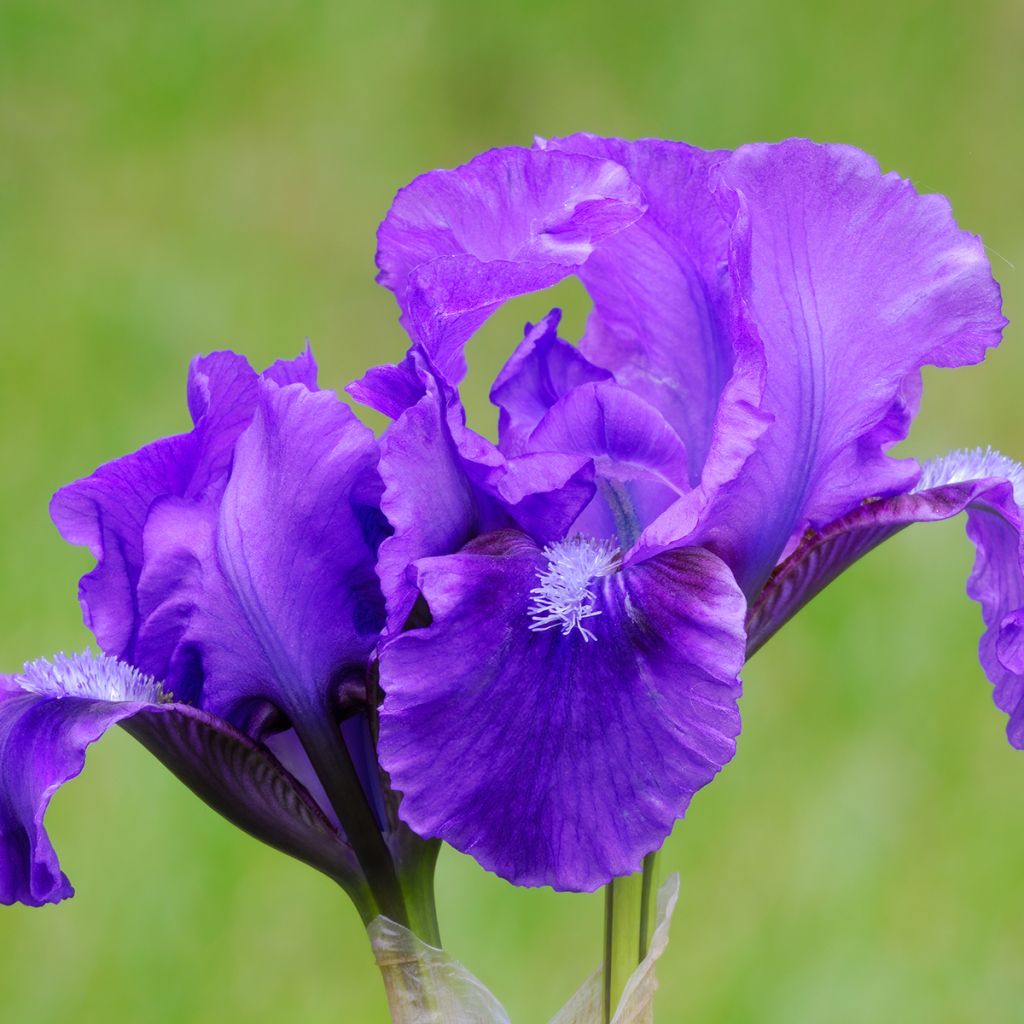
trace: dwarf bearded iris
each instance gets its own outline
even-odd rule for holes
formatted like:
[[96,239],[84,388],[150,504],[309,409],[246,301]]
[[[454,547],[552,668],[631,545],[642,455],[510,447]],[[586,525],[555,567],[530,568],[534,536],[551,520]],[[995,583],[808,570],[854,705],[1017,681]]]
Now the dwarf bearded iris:
[[[440,838],[517,884],[586,891],[636,871],[735,752],[742,665],[793,614],[855,560],[909,524],[966,514],[977,557],[967,586],[986,622],[979,652],[1014,747],[1024,748],[1024,584],[1020,542],[1024,469],[993,450],[956,452],[923,464],[888,454],[906,436],[920,401],[922,367],[978,363],[1001,336],[1000,298],[979,239],[959,230],[944,198],[924,195],[856,149],[797,140],[712,153],[678,143],[577,136],[484,153],[459,169],[427,173],[400,192],[379,233],[379,281],[395,293],[412,344],[402,362],[373,369],[348,391],[392,420],[379,442],[332,393],[319,390],[310,353],[257,374],[233,352],[195,359],[187,391],[194,429],[106,465],[55,495],[51,513],[65,540],[88,547],[98,564],[81,582],[81,606],[103,652],[39,660],[0,678],[0,902],[52,903],[72,894],[42,822],[52,794],[82,769],[87,746],[120,723],[212,806],[248,832],[326,872],[351,894],[374,940],[396,1020],[508,1020],[484,988],[419,941],[437,942],[431,879]],[[468,428],[459,395],[467,340],[504,301],[578,275],[594,305],[579,346],[560,337],[558,309],[528,327],[490,390],[500,418],[496,444]],[[617,939],[612,885],[604,980],[595,974],[557,1019],[645,1020],[675,891],[670,884],[647,956],[648,921]]]
[[[959,453],[926,465],[886,454],[906,433],[919,404],[922,366],[954,367],[982,360],[1006,323],[981,241],[957,228],[945,198],[924,195],[856,149],[796,140],[711,153],[678,143],[573,137],[484,153],[457,170],[428,172],[399,193],[379,233],[379,281],[395,293],[412,346],[401,364],[377,368],[349,390],[393,419],[382,440],[383,509],[394,531],[379,549],[389,633],[381,654],[381,760],[403,798],[401,814],[419,835],[441,837],[515,883],[586,891],[637,869],[736,750],[741,665],[785,620],[856,558],[911,522],[943,519],[965,510],[978,555],[968,592],[981,602],[987,628],[980,652],[1016,746],[1024,746],[1020,468],[993,452]],[[594,307],[578,347],[558,337],[558,310],[528,328],[490,392],[501,413],[496,445],[467,428],[457,389],[466,369],[463,346],[507,298],[549,286],[572,273],[585,285]]]

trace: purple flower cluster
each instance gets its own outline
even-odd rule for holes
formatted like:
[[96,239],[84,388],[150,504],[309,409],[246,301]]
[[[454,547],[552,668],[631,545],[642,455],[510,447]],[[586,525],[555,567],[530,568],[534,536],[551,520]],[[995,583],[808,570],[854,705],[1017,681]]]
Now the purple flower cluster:
[[[392,420],[379,442],[331,392],[318,390],[310,353],[259,374],[230,352],[196,359],[188,379],[193,432],[157,442],[58,492],[51,511],[65,539],[90,547],[98,567],[81,581],[82,608],[104,654],[33,663],[0,681],[0,900],[41,904],[71,894],[42,825],[52,792],[82,769],[85,748],[115,722],[127,728],[212,805],[246,830],[339,879],[363,911],[411,921],[440,838],[517,884],[586,891],[636,869],[735,752],[742,664],[795,612],[855,560],[907,525],[966,513],[978,556],[967,587],[985,617],[980,654],[1014,746],[1024,748],[1024,604],[1021,539],[1024,470],[994,451],[957,452],[924,465],[887,454],[907,433],[920,401],[922,367],[975,364],[1001,339],[1000,296],[979,239],[958,229],[945,198],[924,195],[856,149],[797,140],[710,153],[679,143],[576,136],[485,153],[458,169],[426,173],[400,192],[379,233],[379,281],[396,295],[411,346],[402,362],[373,369],[348,392]],[[467,340],[504,301],[572,276],[582,280],[594,307],[578,346],[560,338],[558,310],[528,328],[490,390],[500,418],[497,443],[468,428],[459,395]]]

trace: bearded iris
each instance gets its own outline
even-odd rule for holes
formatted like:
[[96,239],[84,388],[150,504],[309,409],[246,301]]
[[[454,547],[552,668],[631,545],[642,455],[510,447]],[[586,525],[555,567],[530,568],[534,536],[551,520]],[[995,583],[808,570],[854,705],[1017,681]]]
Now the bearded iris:
[[[310,352],[258,374],[233,352],[196,358],[187,387],[194,428],[107,465],[55,495],[51,515],[66,541],[88,547],[98,564],[80,583],[82,609],[103,653],[41,659],[0,680],[0,901],[39,905],[72,895],[42,822],[53,792],[82,769],[86,748],[115,723],[127,729],[216,810],[253,835],[321,870],[347,889],[375,938],[393,1003],[417,1020],[460,1004],[470,1019],[504,1019],[490,996],[392,923],[436,942],[431,872],[441,838],[515,883],[586,891],[636,871],[736,751],[742,666],[786,621],[851,563],[908,525],[966,513],[977,556],[967,587],[985,619],[979,654],[1015,747],[1024,748],[1024,580],[1021,541],[1024,468],[991,449],[955,452],[925,463],[891,457],[919,407],[922,366],[953,367],[981,361],[1005,324],[981,241],[957,228],[944,198],[923,195],[856,149],[797,140],[710,153],[677,143],[575,136],[486,153],[454,171],[431,171],[400,192],[379,233],[379,281],[395,293],[412,346],[401,363],[375,368],[348,391],[392,420],[379,442],[332,393],[319,390]],[[529,326],[490,390],[500,417],[496,444],[468,427],[459,395],[468,340],[504,301],[576,274],[594,305],[578,346],[560,337],[558,309]],[[637,961],[636,933],[609,923],[603,1005],[610,1020],[623,978],[612,979],[617,933]],[[587,1007],[602,1002],[595,977],[582,990]]]
[[[920,399],[922,366],[952,367],[978,362],[1001,337],[1000,297],[979,239],[959,230],[943,197],[921,195],[856,149],[797,140],[710,153],[677,143],[575,136],[482,154],[460,169],[427,173],[400,192],[379,233],[379,281],[395,293],[412,345],[403,363],[372,371],[350,391],[394,420],[382,439],[383,509],[394,531],[379,552],[389,631],[381,656],[381,759],[403,796],[402,815],[419,834],[440,837],[515,883],[587,891],[637,869],[736,750],[740,667],[792,614],[854,560],[909,523],[943,519],[965,510],[978,557],[967,589],[984,610],[981,658],[1015,746],[1024,746],[1020,467],[995,453],[965,452],[923,466],[887,453],[906,436]],[[496,445],[467,428],[457,389],[465,373],[464,345],[487,317],[512,296],[550,286],[572,273],[585,285],[594,307],[578,347],[558,337],[558,310],[529,327],[490,391],[500,418]]]
[[436,846],[416,839],[401,823],[373,752],[374,683],[370,666],[385,612],[374,569],[377,547],[388,529],[380,513],[376,441],[333,393],[317,389],[315,365],[309,351],[257,375],[241,357],[227,351],[194,360],[187,385],[193,431],[153,443],[55,494],[52,518],[67,541],[87,546],[98,561],[79,588],[85,617],[104,653],[40,660],[0,680],[0,900],[38,905],[73,895],[44,828],[43,816],[55,790],[82,770],[86,746],[120,723],[215,809],[257,837],[319,868],[347,889],[367,922],[380,912],[436,938],[429,891]]

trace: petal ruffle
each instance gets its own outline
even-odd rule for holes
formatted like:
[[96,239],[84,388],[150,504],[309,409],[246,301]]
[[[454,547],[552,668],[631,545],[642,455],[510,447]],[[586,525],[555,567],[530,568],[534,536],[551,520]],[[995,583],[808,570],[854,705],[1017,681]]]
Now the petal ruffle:
[[749,269],[738,263],[745,297],[765,347],[768,369],[762,410],[775,418],[715,518],[719,525],[712,541],[753,597],[784,550],[809,525],[816,528],[856,506],[863,498],[898,493],[913,483],[917,466],[888,458],[884,450],[904,436],[917,404],[919,371],[924,365],[957,366],[982,360],[988,347],[998,344],[1003,320],[999,295],[980,240],[958,229],[944,197],[919,195],[908,182],[895,175],[882,175],[875,161],[857,149],[795,141],[742,147],[719,167],[727,203],[735,196],[738,218],[749,220],[751,243]]
[[399,192],[378,234],[378,281],[396,294],[407,331],[431,358],[445,379],[456,384],[466,372],[462,348],[471,334],[508,298],[555,284],[585,262],[599,242],[635,221],[643,212],[642,196],[620,165],[575,154],[508,148],[485,152],[457,169],[427,172]]
[[257,838],[316,867],[346,884],[355,877],[351,852],[302,787],[289,776],[266,751],[215,718],[187,706],[165,702],[156,683],[120,661],[89,654],[32,663],[19,676],[0,676],[0,903],[20,902],[35,906],[58,901],[74,895],[43,824],[47,808],[57,789],[82,771],[87,747],[118,722],[143,742],[158,758],[214,809]]
[[734,266],[745,254],[743,225],[735,223],[735,212],[713,194],[723,187],[714,170],[729,153],[703,150],[682,143],[651,139],[628,141],[581,134],[540,143],[546,148],[585,154],[619,163],[644,193],[648,208],[644,218],[604,242],[581,269],[580,276],[595,305],[581,349],[591,361],[614,372],[617,381],[632,388],[657,407],[678,432],[686,448],[691,482],[710,489],[734,476],[767,422],[757,411],[763,385],[764,356],[756,334],[745,318]]
[[576,347],[558,337],[557,328],[561,318],[561,310],[555,309],[536,325],[527,325],[523,340],[498,375],[490,392],[491,401],[499,408],[499,445],[507,455],[517,455],[526,450],[529,437],[551,406],[577,386],[587,383],[612,380],[611,373],[590,363]]
[[635,393],[613,382],[585,383],[571,390],[551,407],[530,436],[527,447],[532,451],[573,454],[593,460],[599,495],[576,523],[575,530],[596,537],[617,537],[624,550],[633,547],[645,525],[657,518],[679,495],[689,491],[686,452],[681,439],[657,409]]
[[[748,656],[752,655],[789,619],[855,561],[912,523],[941,521],[967,511],[967,532],[976,547],[976,561],[967,585],[968,595],[980,604],[986,629],[980,643],[980,661],[994,688],[995,704],[1009,716],[1008,736],[1013,746],[1024,749],[1024,635],[1020,627],[1024,617],[1024,552],[1022,548],[1020,498],[1024,498],[1024,473],[1007,459],[1002,467],[985,464],[984,452],[955,459],[970,474],[971,462],[994,475],[965,480],[964,473],[933,473],[926,466],[926,489],[867,503],[807,537],[775,571],[751,607],[748,617]],[[999,468],[1009,468],[1013,475],[993,474]]]
[[440,837],[516,884],[590,891],[615,876],[637,870],[644,855],[659,846],[692,797],[732,757],[739,728],[737,675],[743,659],[745,602],[728,569],[715,556],[697,549],[675,551],[595,581],[596,613],[585,620],[597,640],[589,643],[580,632],[537,631],[529,609],[545,557],[525,536],[508,530],[481,538],[456,555],[421,561],[418,582],[433,615],[433,625],[395,637],[382,653],[381,760],[402,796],[401,815],[418,834]]

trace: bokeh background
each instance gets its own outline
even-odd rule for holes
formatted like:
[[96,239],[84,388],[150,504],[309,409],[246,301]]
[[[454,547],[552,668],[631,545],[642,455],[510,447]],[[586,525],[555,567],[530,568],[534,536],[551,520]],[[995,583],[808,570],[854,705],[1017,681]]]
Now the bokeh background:
[[[186,426],[183,377],[192,353],[232,344],[262,365],[312,339],[327,384],[337,386],[404,349],[391,297],[373,284],[374,230],[396,189],[421,170],[462,162],[483,148],[578,130],[681,138],[710,148],[795,134],[859,144],[927,190],[949,194],[961,223],[985,236],[1011,319],[1024,319],[1024,7],[1016,0],[750,3],[375,3],[1,0],[0,22],[0,664],[11,670],[35,655],[85,644],[74,587],[89,558],[60,544],[45,512],[51,490],[104,460]],[[773,1023],[1022,1021],[1024,756],[1010,750],[975,656],[980,614],[962,593],[972,554],[959,522],[909,531],[855,567],[749,665],[740,754],[669,840],[663,866],[681,872],[683,894],[661,975],[659,1021]],[[85,774],[56,799],[48,821],[78,897],[55,909],[0,908],[0,1019],[21,1022],[385,1022],[384,1000],[356,915],[326,880],[238,834],[197,801],[123,733],[93,748]],[[446,943],[503,999],[516,1022],[545,1021],[599,960],[601,898],[515,891],[448,850],[440,861],[439,894]],[[985,442],[1024,456],[1024,333],[1012,324],[1004,345],[982,367],[928,375],[924,410],[905,450],[921,456]],[[516,302],[487,327],[471,353],[469,413],[493,430],[486,385],[527,321],[559,302],[578,331],[587,305],[573,284]]]

